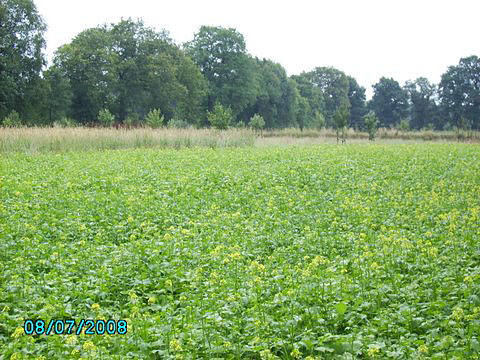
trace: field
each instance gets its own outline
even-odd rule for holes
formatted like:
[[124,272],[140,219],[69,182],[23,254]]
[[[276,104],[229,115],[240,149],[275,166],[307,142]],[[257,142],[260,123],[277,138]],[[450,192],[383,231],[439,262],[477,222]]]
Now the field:
[[[10,152],[0,155],[0,359],[309,359],[454,359],[479,359],[480,343],[480,146],[472,144],[365,144],[215,148],[141,149],[21,153]],[[76,319],[125,319],[129,327],[125,335],[26,335],[23,328],[26,319]]]

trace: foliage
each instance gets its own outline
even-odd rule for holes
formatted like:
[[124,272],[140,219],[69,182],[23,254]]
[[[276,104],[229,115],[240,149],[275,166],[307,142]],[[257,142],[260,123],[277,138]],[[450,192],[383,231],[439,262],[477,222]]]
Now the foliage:
[[3,120],[2,125],[5,127],[18,127],[22,126],[22,122],[19,114],[14,110],[12,110]]
[[376,134],[378,129],[378,125],[379,121],[375,113],[376,112],[370,111],[365,115],[364,114],[363,121],[364,123],[367,131],[369,135],[369,140],[371,141],[375,140]]
[[101,109],[98,114],[98,115],[97,119],[99,124],[104,127],[112,127],[115,121],[115,116],[107,109]]
[[45,41],[43,37],[46,28],[45,24],[32,0],[2,0],[0,6],[0,119],[14,109],[21,113],[28,107],[30,102],[35,102],[36,94],[29,91],[36,86],[42,67],[45,62],[42,51],[45,46]]
[[405,132],[409,131],[411,127],[410,126],[410,122],[407,118],[402,118],[397,126],[397,129],[400,131]]
[[143,118],[151,108],[161,108],[166,119],[172,118],[177,112],[188,118],[196,118],[202,114],[201,105],[204,98],[206,85],[200,71],[188,57],[174,44],[165,31],[157,32],[147,27],[140,21],[123,20],[119,23],[85,30],[75,37],[71,43],[63,46],[57,51],[54,62],[70,82],[73,95],[72,100],[72,115],[83,123],[87,123],[104,107],[108,107],[120,122],[133,112]]
[[406,91],[400,87],[399,83],[393,79],[382,77],[374,86],[373,84],[374,94],[369,104],[369,108],[375,112],[379,120],[379,126],[387,128],[387,127],[396,126],[402,118],[406,117],[408,112],[408,95]]
[[145,119],[145,122],[148,127],[153,128],[159,128],[163,126],[164,124],[164,117],[161,113],[160,109],[152,109],[147,115]]
[[442,76],[439,86],[440,97],[442,105],[450,121],[460,127],[459,123],[462,116],[471,120],[473,129],[480,129],[480,58],[476,56],[472,56],[460,59],[459,64],[455,66],[450,66],[446,72]]
[[345,133],[349,118],[350,112],[350,106],[346,98],[340,105],[337,109],[334,115],[333,119],[336,131],[337,137],[337,144],[340,138],[341,138],[343,144],[346,140],[346,136]]
[[213,108],[212,112],[208,112],[208,120],[211,125],[212,126],[217,129],[223,130],[228,128],[233,122],[233,115],[231,109],[227,107],[222,106],[220,103],[216,103]]
[[355,78],[348,76],[347,77],[349,83],[348,98],[351,106],[350,111],[349,126],[356,129],[361,129],[365,126],[362,121],[364,116],[367,112],[366,103],[366,89],[358,84]]
[[234,29],[230,28],[207,26],[201,26],[200,30],[194,35],[194,39],[185,45],[186,52],[200,68],[202,73],[208,81],[210,89],[208,95],[207,110],[212,111],[215,103],[219,102],[230,108],[234,117],[238,116],[246,107],[254,102],[257,94],[257,85],[255,75],[255,63],[247,54],[244,36]]
[[[0,230],[0,275],[2,279],[0,322],[2,331],[0,346],[4,358],[70,358],[208,359],[313,358],[338,359],[430,359],[474,359],[478,354],[478,322],[480,318],[479,218],[480,166],[476,144],[351,145],[340,147],[324,146],[229,149],[143,149],[116,151],[67,152],[37,156],[18,154],[0,157]],[[23,320],[34,319],[127,319],[128,334],[111,336],[24,336]]]
[[189,123],[176,117],[174,117],[168,121],[167,127],[169,128],[184,129],[185,129],[191,126]]
[[437,89],[435,85],[430,83],[426,78],[421,77],[416,79],[415,81],[407,81],[404,87],[408,94],[410,101],[410,127],[417,130],[422,128],[429,122],[440,122],[437,118],[439,110],[435,100]]
[[77,126],[79,124],[73,119],[65,116],[60,119],[54,122],[54,125],[59,126],[64,128],[68,128]]
[[250,120],[249,124],[251,128],[252,128],[255,130],[260,130],[264,128],[265,126],[265,122],[262,116],[258,114],[255,114]]
[[124,124],[128,127],[126,128],[131,128],[137,126],[140,122],[140,118],[138,114],[134,112],[130,113],[129,113],[124,120]]

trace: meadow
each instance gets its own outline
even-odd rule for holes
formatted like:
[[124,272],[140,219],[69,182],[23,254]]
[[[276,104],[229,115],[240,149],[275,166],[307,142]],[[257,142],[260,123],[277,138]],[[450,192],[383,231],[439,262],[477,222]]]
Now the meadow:
[[[28,147],[14,151],[4,151],[0,157],[0,359],[355,359],[479,359],[480,342],[480,146],[475,144],[423,143],[417,144],[369,144],[245,147],[194,147],[72,151],[28,151]],[[26,335],[23,327],[26,319],[125,319],[129,329],[125,335]]]

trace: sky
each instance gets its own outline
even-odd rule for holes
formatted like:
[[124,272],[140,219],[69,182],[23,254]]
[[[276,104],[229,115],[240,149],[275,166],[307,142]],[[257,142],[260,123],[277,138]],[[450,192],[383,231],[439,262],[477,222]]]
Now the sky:
[[449,65],[456,65],[462,56],[480,55],[480,0],[344,0],[318,1],[298,0],[294,1],[246,0],[239,1],[217,0],[192,1],[188,0],[137,0],[133,1],[115,0],[33,0],[48,26],[46,35],[47,45],[46,53],[50,63],[56,48],[70,42],[81,30],[107,23],[116,23],[122,18],[143,19],[145,24],[158,30],[166,29],[177,44],[192,40],[201,25],[232,27],[244,35],[249,54],[261,58],[267,58],[279,63],[287,70],[288,75],[309,71],[318,66],[332,66],[356,78],[359,83],[367,89],[367,98],[372,96],[372,86],[383,76],[392,77],[403,85],[405,81],[422,76],[437,84]]

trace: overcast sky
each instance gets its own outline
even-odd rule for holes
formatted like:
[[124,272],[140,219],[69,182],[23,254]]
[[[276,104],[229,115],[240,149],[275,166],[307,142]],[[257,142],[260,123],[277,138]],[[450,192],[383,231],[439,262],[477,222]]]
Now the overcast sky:
[[61,45],[70,42],[81,30],[101,24],[116,22],[122,18],[142,18],[146,25],[158,29],[167,29],[177,45],[190,40],[201,25],[216,25],[235,28],[244,35],[249,53],[260,58],[264,57],[282,64],[290,75],[310,70],[317,66],[333,66],[355,77],[360,84],[367,88],[367,94],[372,95],[371,86],[382,76],[392,77],[403,84],[406,80],[424,76],[437,84],[449,65],[456,65],[460,58],[472,55],[480,56],[480,0],[404,0],[400,1],[382,0],[282,1],[245,0],[241,1],[211,0],[196,1],[184,0],[137,0],[133,1],[115,0],[34,0],[48,27],[47,38],[47,55],[50,60],[55,50]]

